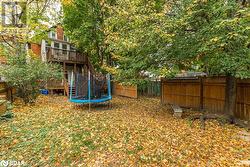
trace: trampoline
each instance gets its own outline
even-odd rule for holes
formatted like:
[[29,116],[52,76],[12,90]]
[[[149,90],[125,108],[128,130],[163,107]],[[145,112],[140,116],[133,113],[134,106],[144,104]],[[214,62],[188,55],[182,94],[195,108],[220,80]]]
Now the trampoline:
[[88,75],[86,75],[79,73],[75,73],[77,74],[72,73],[70,81],[69,93],[70,91],[69,101],[74,103],[83,104],[88,104],[101,103],[106,102],[112,99],[111,92],[110,74],[105,75],[101,74],[91,74],[89,70]]

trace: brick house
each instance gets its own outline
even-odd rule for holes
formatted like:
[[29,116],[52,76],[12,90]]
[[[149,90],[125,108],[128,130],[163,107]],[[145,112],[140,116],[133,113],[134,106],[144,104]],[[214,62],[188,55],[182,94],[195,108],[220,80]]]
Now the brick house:
[[74,46],[69,42],[69,38],[65,35],[62,27],[61,26],[57,26],[54,31],[50,31],[48,34],[48,39],[50,40],[43,40],[39,43],[30,43],[29,45],[29,49],[36,55],[40,57],[42,61],[47,62],[57,63],[61,65],[64,73],[64,79],[59,81],[58,80],[48,81],[47,84],[46,88],[48,89],[50,93],[59,92],[63,93],[62,92],[66,95],[68,95],[69,89],[69,79],[73,72],[73,74],[78,73],[87,74],[88,69],[93,70],[93,69],[86,54],[78,52]]

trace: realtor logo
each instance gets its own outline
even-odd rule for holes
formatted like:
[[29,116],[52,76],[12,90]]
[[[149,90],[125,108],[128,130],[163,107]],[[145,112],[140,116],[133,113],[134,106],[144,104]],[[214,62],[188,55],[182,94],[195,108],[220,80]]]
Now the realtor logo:
[[0,167],[15,166],[22,166],[26,165],[24,161],[9,160],[0,160]]
[[8,161],[2,160],[0,162],[0,166],[3,167],[4,167],[9,165]]
[[26,2],[12,1],[3,1],[2,4],[1,14],[2,16],[2,26],[5,27],[18,28],[22,28],[26,26],[27,16],[27,4]]

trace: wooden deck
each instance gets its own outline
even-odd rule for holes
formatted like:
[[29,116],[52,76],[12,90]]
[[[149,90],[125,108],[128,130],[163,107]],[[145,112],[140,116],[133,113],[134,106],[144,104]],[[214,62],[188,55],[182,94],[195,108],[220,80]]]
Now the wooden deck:
[[78,52],[79,51],[66,50],[54,48],[48,48],[47,54],[47,61],[60,62],[72,63],[83,64],[87,64],[88,60],[87,56],[82,53]]

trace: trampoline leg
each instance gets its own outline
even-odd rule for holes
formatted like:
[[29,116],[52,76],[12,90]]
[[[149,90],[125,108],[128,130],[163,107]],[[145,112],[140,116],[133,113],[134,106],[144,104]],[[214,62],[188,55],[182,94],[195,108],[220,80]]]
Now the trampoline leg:
[[89,113],[91,110],[91,103],[89,103]]
[[111,109],[112,107],[112,105],[110,101],[108,103],[108,108]]

